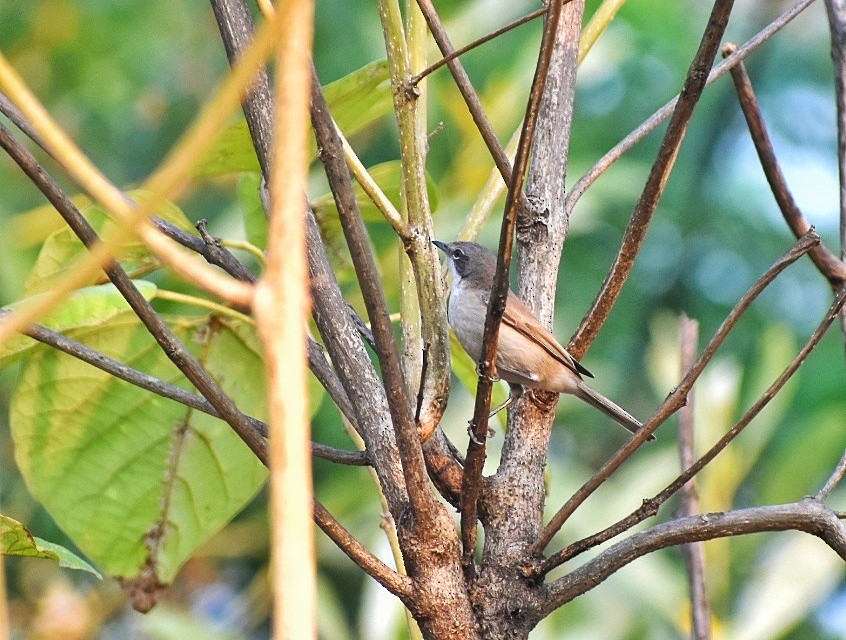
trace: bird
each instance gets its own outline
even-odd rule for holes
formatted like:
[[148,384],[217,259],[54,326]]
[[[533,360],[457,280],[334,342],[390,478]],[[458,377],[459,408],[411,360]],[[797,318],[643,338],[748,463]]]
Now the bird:
[[[498,338],[495,367],[496,375],[510,385],[511,393],[508,400],[494,411],[492,415],[506,406],[526,388],[573,395],[599,410],[634,434],[642,427],[642,423],[612,401],[588,385],[582,377],[595,377],[572,356],[542,324],[527,306],[509,289]],[[482,356],[484,326],[488,303],[495,279],[496,256],[484,246],[474,242],[458,241],[449,243],[433,240],[433,244],[446,254],[448,269],[451,275],[451,287],[447,310],[448,322],[452,327],[460,344],[473,360],[478,362]]]

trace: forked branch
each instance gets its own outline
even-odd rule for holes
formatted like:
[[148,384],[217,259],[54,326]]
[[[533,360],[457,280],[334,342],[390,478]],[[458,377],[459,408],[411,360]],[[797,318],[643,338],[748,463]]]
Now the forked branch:
[[[543,530],[536,543],[531,547],[530,552],[534,554],[540,554],[555,534],[578,507],[622,465],[649,437],[661,424],[681,407],[694,383],[715,354],[729,333],[743,314],[762,291],[787,267],[819,243],[819,236],[812,229],[774,263],[752,286],[741,298],[720,326],[694,365],[639,432],[614,454],[558,511]],[[541,571],[537,568],[529,572]]]

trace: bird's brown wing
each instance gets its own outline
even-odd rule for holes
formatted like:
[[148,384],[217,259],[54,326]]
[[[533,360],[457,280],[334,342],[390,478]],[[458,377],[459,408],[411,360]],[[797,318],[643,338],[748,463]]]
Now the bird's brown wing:
[[[513,292],[509,291],[502,322],[541,347],[554,358],[579,375],[583,375],[593,378],[592,374],[575,359],[557,340],[554,335],[539,323],[531,311]],[[526,319],[535,320],[531,325]]]

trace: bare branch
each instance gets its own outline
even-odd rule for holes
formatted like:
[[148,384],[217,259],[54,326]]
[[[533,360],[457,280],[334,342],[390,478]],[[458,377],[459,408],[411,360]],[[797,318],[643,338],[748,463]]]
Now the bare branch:
[[544,6],[511,22],[506,25],[487,34],[460,48],[453,51],[415,75],[409,81],[410,85],[415,86],[428,75],[457,58],[473,49],[486,43],[502,35],[507,32],[531,21],[547,12],[547,7]]
[[838,160],[840,189],[839,193],[840,209],[840,258],[846,261],[846,2],[842,0],[826,0],[825,4],[829,21],[831,36],[831,52],[833,63],[837,112],[838,148]]
[[[266,181],[271,178],[268,171],[273,127],[273,103],[268,76],[265,69],[261,69],[257,74],[249,92],[243,96],[242,105],[262,172]],[[254,38],[254,25],[248,5],[242,0],[210,0],[230,65],[234,67]]]
[[733,0],[716,0],[699,48],[689,70],[682,90],[655,161],[630,221],[618,254],[598,294],[570,342],[569,350],[577,359],[583,356],[603,325],[628,277],[675,162],[695,107],[703,90],[733,5]]
[[846,452],[843,453],[835,469],[824,485],[816,495],[815,497],[819,500],[825,500],[838,485],[846,474]]
[[[731,68],[731,74],[750,133],[763,170],[776,201],[788,225],[797,238],[808,231],[811,227],[793,198],[778,162],[749,77],[742,61]],[[820,243],[809,252],[810,258],[835,289],[839,288],[846,280],[846,264],[835,256],[824,244]],[[735,44],[726,44],[723,48],[724,58],[738,50]]]
[[356,270],[376,343],[376,350],[384,379],[384,383],[410,502],[418,515],[422,517],[431,511],[434,497],[429,488],[428,477],[422,455],[420,439],[414,422],[411,404],[400,365],[384,294],[370,244],[352,188],[350,175],[344,159],[342,145],[328,111],[328,107],[316,76],[312,72],[312,96],[311,117],[318,143],[319,158],[324,165],[338,210],[341,223]]
[[559,510],[545,527],[538,540],[529,550],[534,554],[540,554],[555,534],[578,507],[638,448],[645,442],[660,425],[683,405],[686,397],[693,385],[739,319],[761,292],[788,266],[797,260],[819,242],[819,236],[812,230],[806,234],[784,254],[759,278],[741,298],[720,326],[693,367],[688,371],[680,383],[669,395],[640,431],[610,458]]
[[760,412],[781,389],[820,341],[842,308],[846,299],[846,289],[842,289],[818,327],[797,355],[763,394],[734,426],[700,458],[653,498],[644,501],[642,506],[626,518],[594,535],[574,543],[560,552],[555,554],[542,564],[541,573],[545,573],[571,558],[615,536],[656,513],[659,507],[698,473],[720,453]]
[[[693,542],[683,546],[691,603],[691,623],[693,640],[709,640],[711,636],[711,615],[708,602],[705,578],[705,552],[703,542]],[[686,404],[679,411],[679,449],[681,470],[685,470],[693,464],[695,459],[694,444],[694,394],[692,388],[688,395]],[[699,323],[683,314],[680,321],[681,363],[681,377],[693,366],[696,357],[699,329]],[[700,509],[695,476],[680,488],[680,516],[693,516],[699,513]]]
[[426,20],[430,30],[443,56],[449,59],[447,65],[475,123],[505,183],[511,185],[513,168],[488,119],[470,79],[459,60],[453,56],[455,50],[431,0],[416,0]]
[[539,55],[514,164],[501,227],[495,279],[486,313],[482,345],[482,357],[479,363],[479,375],[474,410],[463,478],[461,506],[461,526],[463,545],[462,563],[466,575],[472,576],[476,541],[477,502],[481,487],[480,480],[485,458],[485,444],[499,330],[509,290],[508,276],[514,235],[522,190],[543,95],[563,6],[563,0],[551,0],[542,38]]
[[369,551],[336,520],[321,503],[315,500],[314,505],[314,520],[321,529],[351,560],[390,592],[398,597],[409,607],[413,604],[413,582],[408,576],[400,574],[386,565]]
[[547,598],[537,615],[539,620],[559,607],[596,586],[627,564],[646,554],[666,547],[698,541],[763,532],[794,530],[802,531],[819,537],[842,558],[846,561],[846,530],[835,512],[814,498],[807,498],[797,503],[741,509],[723,513],[705,514],[682,518],[658,525],[644,532],[635,534],[611,547],[596,557],[547,587]]
[[[107,356],[81,343],[40,325],[33,325],[23,333],[42,343],[89,364],[113,376],[145,390],[215,417],[220,417],[214,407],[203,397],[160,379],[137,370]],[[357,451],[346,451],[318,443],[312,443],[312,455],[337,463],[358,466],[367,466],[369,462],[365,452]],[[250,416],[246,416],[252,428],[262,437],[267,437],[267,424]],[[319,345],[310,341],[309,347],[314,344],[319,352]],[[0,317],[7,312],[0,310]]]
[[[673,114],[680,96],[676,96],[659,109],[642,124],[602,157],[570,190],[565,206],[571,212],[576,203],[590,186],[613,164],[625,153],[633,147]],[[769,39],[812,3],[815,0],[798,0],[766,27],[740,47],[737,52],[715,67],[708,76],[706,86],[725,74],[732,67]]]

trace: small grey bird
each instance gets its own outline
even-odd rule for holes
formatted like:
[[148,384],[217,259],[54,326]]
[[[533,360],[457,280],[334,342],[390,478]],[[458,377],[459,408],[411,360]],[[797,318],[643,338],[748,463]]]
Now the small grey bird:
[[[633,433],[642,427],[641,423],[627,412],[586,384],[581,376],[594,377],[591,373],[572,357],[517,296],[509,290],[504,313],[499,332],[496,359],[496,374],[511,385],[512,392],[509,403],[520,387],[524,387],[574,395],[601,411]],[[478,243],[458,241],[448,244],[438,241],[432,242],[446,253],[452,280],[448,309],[448,320],[464,350],[477,362],[481,359],[484,325],[488,302],[495,277],[496,256]]]

